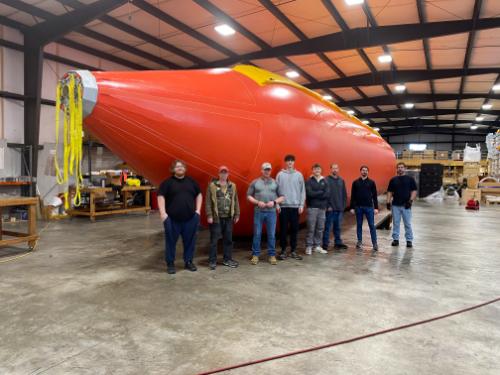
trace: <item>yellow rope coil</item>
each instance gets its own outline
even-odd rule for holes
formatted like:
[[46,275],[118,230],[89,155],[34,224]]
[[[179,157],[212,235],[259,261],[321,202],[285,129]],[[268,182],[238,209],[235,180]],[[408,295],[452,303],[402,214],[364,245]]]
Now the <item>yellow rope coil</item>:
[[[71,72],[67,77],[59,81],[56,90],[56,150],[54,161],[57,183],[61,185],[65,185],[64,193],[65,201],[65,208],[69,209],[69,180],[70,176],[74,176],[76,189],[73,202],[75,206],[81,205],[81,189],[83,182],[83,178],[81,168],[81,164],[83,156],[83,117],[82,84]],[[61,172],[58,158],[59,138],[60,126],[59,111],[63,109],[63,167]]]

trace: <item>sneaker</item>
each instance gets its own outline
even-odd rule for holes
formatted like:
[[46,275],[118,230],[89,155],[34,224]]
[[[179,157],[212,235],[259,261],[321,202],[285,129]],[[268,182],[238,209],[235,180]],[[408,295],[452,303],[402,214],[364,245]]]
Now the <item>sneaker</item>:
[[252,256],[251,260],[251,264],[253,265],[257,265],[259,261],[259,260],[258,256]]
[[287,258],[286,251],[282,251],[278,256],[277,258],[280,260],[285,260]]
[[339,250],[343,250],[348,249],[348,246],[342,243],[343,244],[338,244],[334,245],[334,249]]
[[269,262],[271,265],[275,265],[277,264],[277,260],[275,256],[270,256],[269,258]]
[[216,269],[216,265],[217,265],[216,261],[212,262],[209,262],[209,268],[210,270],[214,270]]
[[176,269],[174,264],[168,264],[167,267],[167,274],[174,274],[176,273]]
[[327,244],[323,244],[322,247],[324,250],[328,250],[329,245]]
[[411,241],[407,241],[406,246],[406,247],[410,248],[414,247],[413,246]]
[[372,248],[373,252],[377,252],[378,250],[378,245],[376,244],[372,246],[374,247]]
[[359,241],[356,243],[356,249],[358,249],[358,250],[362,249],[363,244],[361,243],[363,242]]
[[224,260],[222,264],[225,266],[232,268],[237,268],[239,264],[238,262],[231,259],[227,260]]
[[325,250],[320,246],[316,246],[314,249],[315,252],[323,254],[327,254],[328,252],[329,251]]
[[312,255],[312,247],[306,247],[305,254],[308,255]]
[[296,260],[301,260],[303,259],[302,256],[298,255],[295,251],[292,251],[290,257]]
[[391,244],[391,246],[399,246],[399,240],[393,240]]
[[189,271],[193,272],[197,271],[197,267],[191,262],[187,262],[186,264],[185,262],[185,269],[189,270]]

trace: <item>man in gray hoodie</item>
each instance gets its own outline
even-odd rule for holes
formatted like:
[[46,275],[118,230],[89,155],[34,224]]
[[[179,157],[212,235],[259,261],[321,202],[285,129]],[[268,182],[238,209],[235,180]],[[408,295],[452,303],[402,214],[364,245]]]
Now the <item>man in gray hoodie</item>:
[[300,261],[302,257],[296,253],[297,241],[297,235],[299,227],[299,216],[303,213],[305,200],[306,196],[304,179],[302,174],[294,168],[295,160],[295,155],[285,155],[286,168],[282,170],[277,174],[276,181],[279,187],[280,194],[284,196],[285,200],[280,205],[279,211],[280,225],[280,243],[281,251],[277,259],[285,260],[287,256],[286,251],[288,233],[290,237],[291,257]]
[[331,164],[331,174],[326,178],[329,186],[329,195],[325,226],[323,237],[323,249],[327,250],[329,245],[330,233],[333,224],[334,244],[334,249],[339,250],[347,249],[348,248],[343,242],[341,238],[341,226],[343,214],[347,204],[347,194],[344,180],[339,175],[339,166],[336,164]]

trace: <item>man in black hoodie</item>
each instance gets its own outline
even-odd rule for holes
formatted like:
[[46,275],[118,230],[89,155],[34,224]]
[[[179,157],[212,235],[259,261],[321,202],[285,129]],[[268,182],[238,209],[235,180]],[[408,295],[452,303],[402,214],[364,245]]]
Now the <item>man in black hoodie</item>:
[[328,252],[321,247],[325,221],[325,216],[329,194],[328,184],[325,178],[321,175],[322,169],[319,164],[314,164],[312,168],[313,174],[305,183],[306,189],[307,219],[306,250],[306,255],[311,255],[313,251],[324,254]]
[[356,214],[357,230],[357,240],[356,249],[362,249],[362,234],[363,216],[366,216],[370,231],[371,239],[373,247],[373,251],[378,251],[377,236],[374,220],[374,215],[378,213],[378,205],[377,190],[375,182],[368,178],[369,167],[363,165],[360,169],[361,177],[356,180],[352,183],[350,210],[352,214]]

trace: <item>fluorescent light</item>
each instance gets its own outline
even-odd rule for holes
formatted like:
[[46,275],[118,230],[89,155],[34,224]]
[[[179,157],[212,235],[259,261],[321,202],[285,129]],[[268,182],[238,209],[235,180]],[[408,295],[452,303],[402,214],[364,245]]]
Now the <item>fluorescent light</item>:
[[475,118],[475,122],[476,121],[480,122],[484,120],[484,117],[482,116],[478,116]]
[[413,151],[422,151],[426,150],[427,146],[427,144],[409,144],[409,149]]
[[395,90],[398,92],[404,92],[406,90],[406,86],[403,84],[399,84],[395,86]]
[[483,104],[482,107],[482,109],[486,110],[490,110],[492,108],[492,104]]
[[226,24],[222,24],[214,27],[215,30],[220,34],[224,36],[229,36],[235,34],[236,31],[230,26]]
[[367,120],[363,120],[362,123],[364,124],[368,124],[371,123]]
[[345,0],[345,3],[350,6],[354,5],[358,5],[364,3],[364,0]]
[[373,130],[378,131],[376,132],[380,131],[380,128],[376,127],[374,127]]
[[381,63],[388,63],[392,61],[392,56],[388,54],[386,54],[378,56],[378,61]]
[[356,113],[352,110],[347,110],[349,111],[345,111],[350,115],[354,115]]
[[414,107],[414,103],[405,103],[404,106],[406,109],[412,109]]
[[478,125],[471,125],[470,128],[472,130],[476,130],[478,127]]
[[324,94],[323,99],[327,100],[331,100],[334,98],[330,95],[325,95]]
[[298,72],[291,70],[293,71],[288,71],[286,72],[286,76],[289,78],[296,78],[300,76]]
[[492,89],[494,91],[500,91],[500,84],[497,84],[493,86]]

